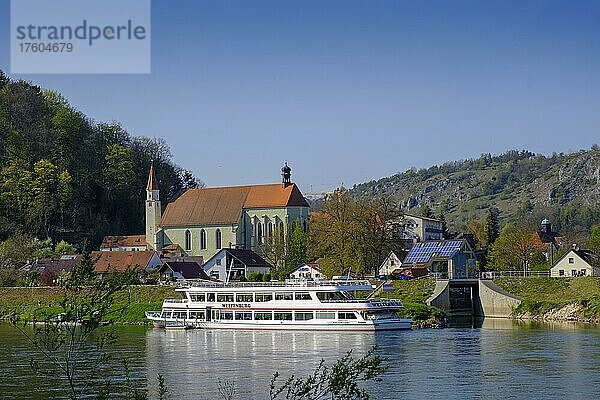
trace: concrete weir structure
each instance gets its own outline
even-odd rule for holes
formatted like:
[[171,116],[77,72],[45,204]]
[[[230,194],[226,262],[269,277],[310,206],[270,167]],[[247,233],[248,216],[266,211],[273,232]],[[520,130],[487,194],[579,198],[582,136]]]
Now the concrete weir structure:
[[426,303],[441,309],[448,314],[468,314],[481,317],[508,318],[512,317],[512,311],[521,303],[521,299],[502,289],[490,280],[472,279],[451,279],[447,280],[437,280],[433,294],[427,299]]

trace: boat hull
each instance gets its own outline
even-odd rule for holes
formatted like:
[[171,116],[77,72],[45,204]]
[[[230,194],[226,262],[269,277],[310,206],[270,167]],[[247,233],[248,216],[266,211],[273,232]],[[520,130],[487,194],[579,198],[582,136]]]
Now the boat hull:
[[278,330],[301,331],[376,331],[407,330],[412,329],[412,320],[399,318],[395,319],[375,321],[344,323],[340,322],[310,323],[295,323],[292,321],[262,322],[250,321],[245,322],[239,321],[226,322],[218,321],[176,320],[163,319],[159,318],[149,318],[155,327],[159,328],[174,329],[204,329],[227,330]]

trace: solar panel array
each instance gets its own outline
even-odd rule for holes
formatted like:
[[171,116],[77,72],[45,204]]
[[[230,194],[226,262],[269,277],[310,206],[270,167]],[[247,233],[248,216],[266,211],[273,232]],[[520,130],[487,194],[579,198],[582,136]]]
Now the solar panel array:
[[449,258],[453,256],[455,252],[461,248],[463,242],[459,240],[453,240],[449,241],[437,241],[416,243],[412,248],[402,263],[428,263],[432,256]]

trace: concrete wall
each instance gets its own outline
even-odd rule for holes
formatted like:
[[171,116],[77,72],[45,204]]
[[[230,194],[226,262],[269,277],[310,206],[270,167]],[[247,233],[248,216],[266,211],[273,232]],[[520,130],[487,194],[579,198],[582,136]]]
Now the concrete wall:
[[[521,299],[502,289],[491,281],[485,280],[479,280],[477,285],[469,284],[464,285],[472,287],[473,305],[473,315],[478,316],[497,318],[511,318],[513,309],[521,303]],[[450,298],[450,281],[437,281],[434,292],[426,301],[427,304],[439,308],[448,314],[452,313]],[[461,285],[453,281],[453,287],[458,287]]]
[[450,281],[437,281],[433,294],[426,300],[426,304],[432,306],[436,307],[442,310],[447,313],[450,313],[449,283]]
[[481,309],[483,316],[487,317],[506,318],[511,318],[513,309],[515,308],[521,303],[521,299],[502,289],[490,280],[479,280],[479,296]]

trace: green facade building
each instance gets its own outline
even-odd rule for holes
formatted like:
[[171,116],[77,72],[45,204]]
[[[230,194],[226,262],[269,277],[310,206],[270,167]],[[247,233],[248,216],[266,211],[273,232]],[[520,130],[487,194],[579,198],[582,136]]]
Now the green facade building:
[[272,242],[273,235],[280,235],[282,241],[287,241],[290,232],[295,224],[300,222],[305,230],[308,220],[309,205],[297,186],[291,182],[291,170],[286,164],[282,170],[282,184],[274,184],[192,189],[187,190],[175,200],[167,205],[162,216],[157,186],[153,167],[151,167],[147,190],[146,213],[146,233],[148,246],[160,251],[165,246],[176,244],[181,248],[186,256],[202,256],[206,261],[223,248],[238,248],[252,250],[259,254],[263,254],[268,243]]

